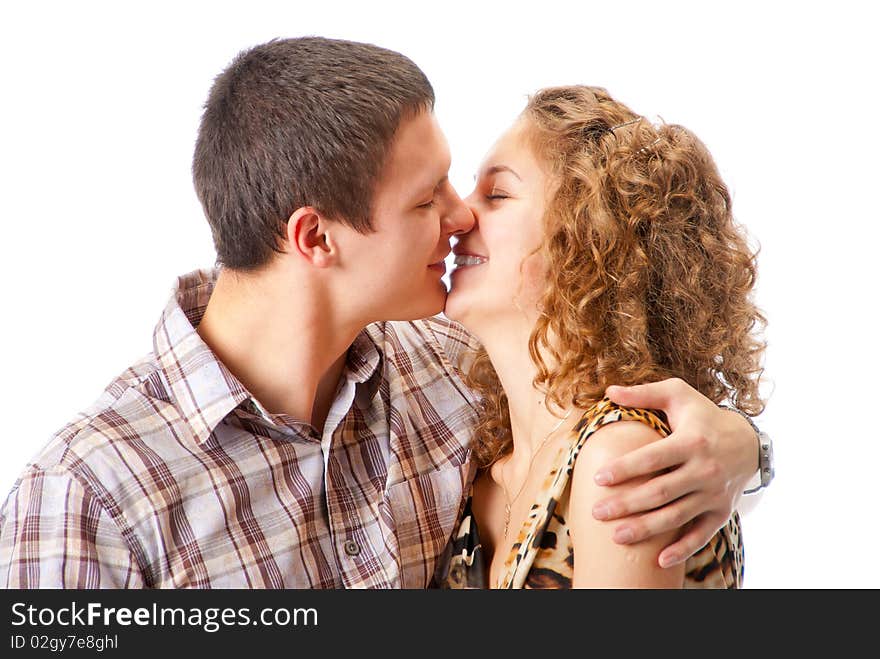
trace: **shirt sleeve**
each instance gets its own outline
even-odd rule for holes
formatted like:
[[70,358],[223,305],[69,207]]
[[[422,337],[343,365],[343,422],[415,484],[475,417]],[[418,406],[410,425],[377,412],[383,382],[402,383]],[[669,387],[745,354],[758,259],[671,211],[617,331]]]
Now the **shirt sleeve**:
[[64,467],[46,469],[31,464],[16,484],[0,513],[0,588],[143,588],[145,584],[142,573],[118,526],[93,492]]

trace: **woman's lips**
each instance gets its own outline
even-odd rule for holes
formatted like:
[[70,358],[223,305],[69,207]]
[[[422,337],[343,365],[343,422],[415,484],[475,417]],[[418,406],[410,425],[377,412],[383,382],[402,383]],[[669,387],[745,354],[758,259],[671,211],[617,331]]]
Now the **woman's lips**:
[[483,256],[468,254],[456,254],[454,262],[455,266],[460,267],[466,267],[480,265],[485,263],[489,260]]

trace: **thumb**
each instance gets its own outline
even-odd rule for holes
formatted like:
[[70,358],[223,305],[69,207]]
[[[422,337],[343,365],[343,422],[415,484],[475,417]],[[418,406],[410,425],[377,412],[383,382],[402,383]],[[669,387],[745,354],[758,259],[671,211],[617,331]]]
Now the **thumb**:
[[606,388],[606,394],[614,403],[628,407],[635,407],[657,409],[666,409],[671,393],[672,380],[664,380],[658,382],[628,386],[612,385]]

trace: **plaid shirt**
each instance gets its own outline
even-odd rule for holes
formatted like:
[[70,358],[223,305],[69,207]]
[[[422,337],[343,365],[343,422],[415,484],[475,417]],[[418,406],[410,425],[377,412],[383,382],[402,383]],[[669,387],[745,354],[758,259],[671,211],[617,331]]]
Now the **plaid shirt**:
[[269,415],[207,347],[195,330],[213,289],[217,271],[197,271],[182,277],[154,332],[154,352],[121,374],[90,409],[59,431],[25,469],[0,512],[0,583],[7,587],[146,588],[216,587],[281,588],[422,588],[428,586],[436,559],[446,546],[473,475],[467,448],[475,415],[475,396],[465,388],[455,365],[475,343],[459,326],[439,317],[413,322],[387,322],[368,326],[348,350],[346,368],[322,433],[286,415]]

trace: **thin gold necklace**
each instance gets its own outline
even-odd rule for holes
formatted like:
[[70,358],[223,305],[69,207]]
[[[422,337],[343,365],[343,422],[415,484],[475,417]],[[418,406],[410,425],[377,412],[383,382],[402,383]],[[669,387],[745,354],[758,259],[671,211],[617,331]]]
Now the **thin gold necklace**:
[[504,533],[504,539],[508,538],[509,525],[512,505],[520,496],[527,482],[535,456],[542,450],[552,436],[561,426],[571,414],[571,408],[568,413],[554,426],[531,456],[529,466],[522,484],[514,497],[511,500],[508,495],[508,490],[503,469],[500,469],[501,473],[502,488],[504,492],[506,501],[505,506]]

